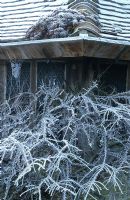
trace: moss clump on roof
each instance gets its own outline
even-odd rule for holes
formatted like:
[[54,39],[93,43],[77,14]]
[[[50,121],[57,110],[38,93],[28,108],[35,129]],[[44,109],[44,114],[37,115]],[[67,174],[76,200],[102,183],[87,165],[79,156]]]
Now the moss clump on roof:
[[73,32],[74,30],[79,24],[80,23],[85,21],[85,15],[75,10],[69,9],[58,9],[56,10],[45,18],[46,17],[41,17],[37,23],[33,26],[27,30],[26,35],[26,39],[30,39],[32,40],[36,39],[57,38],[61,38],[70,36]]

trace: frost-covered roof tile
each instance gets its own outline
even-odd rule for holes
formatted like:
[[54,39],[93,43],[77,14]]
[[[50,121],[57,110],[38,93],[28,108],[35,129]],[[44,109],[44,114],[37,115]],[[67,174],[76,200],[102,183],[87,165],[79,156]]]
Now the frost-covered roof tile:
[[[62,7],[63,8],[68,7],[68,1],[70,0],[1,0],[0,3],[0,39],[1,41],[10,40],[15,40],[24,38],[25,34],[29,27],[30,27],[42,16],[46,16],[51,13],[54,9]],[[118,40],[129,40],[130,38],[130,0],[94,0],[86,0],[86,4],[88,5],[92,4],[93,8],[96,8],[98,15],[99,21],[101,25],[100,34],[100,36],[106,38],[110,38]],[[85,0],[78,0],[79,4],[81,2],[85,2]]]
[[16,0],[1,0],[0,3],[0,39],[1,41],[8,40],[13,40],[20,39],[24,38],[25,34],[29,27],[33,25],[42,15],[46,16],[55,9],[61,7],[65,7],[66,3],[67,5],[68,0],[21,0],[22,1]]

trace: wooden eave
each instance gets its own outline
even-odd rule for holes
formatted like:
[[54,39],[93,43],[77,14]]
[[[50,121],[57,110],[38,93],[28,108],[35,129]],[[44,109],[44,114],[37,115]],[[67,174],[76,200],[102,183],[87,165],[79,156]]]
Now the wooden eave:
[[12,42],[0,43],[0,60],[23,59],[23,60],[40,59],[49,59],[62,58],[83,57],[90,57],[99,58],[114,59],[125,60],[129,61],[130,59],[130,42],[107,39],[95,37],[91,37],[83,35],[81,35],[77,37],[61,38],[57,39],[46,39],[42,40],[22,41]]

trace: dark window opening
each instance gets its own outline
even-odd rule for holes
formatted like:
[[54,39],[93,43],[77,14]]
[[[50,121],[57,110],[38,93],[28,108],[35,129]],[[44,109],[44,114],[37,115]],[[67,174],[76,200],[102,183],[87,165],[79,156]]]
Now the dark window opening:
[[127,69],[127,65],[123,64],[111,64],[107,63],[103,64],[101,62],[98,67],[98,73],[97,80],[99,81],[100,89],[109,94],[114,92],[115,93],[123,92],[126,91],[126,85]]
[[37,86],[38,88],[43,84],[47,86],[60,86],[58,87],[63,88],[64,84],[64,76],[65,68],[65,64],[61,62],[54,62],[56,63],[50,62],[49,63],[43,62],[38,62],[37,67]]
[[127,63],[122,63],[120,62],[117,64],[113,62],[115,61],[103,59],[97,59],[85,58],[80,60],[71,62],[67,65],[66,71],[67,83],[67,88],[75,92],[79,92],[83,88],[87,88],[91,85],[93,81],[97,81],[99,88],[100,91],[104,92],[105,95],[112,93],[112,92],[117,93],[126,91],[127,67]]

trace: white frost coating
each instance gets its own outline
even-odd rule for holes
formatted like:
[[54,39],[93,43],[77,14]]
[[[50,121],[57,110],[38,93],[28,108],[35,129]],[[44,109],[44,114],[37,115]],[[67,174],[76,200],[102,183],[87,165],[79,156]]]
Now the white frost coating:
[[64,5],[68,3],[68,0],[57,0],[57,4],[58,3],[62,5]]
[[[57,8],[65,7],[68,2],[68,0],[55,0],[57,1],[49,0],[36,0],[38,1],[32,0],[20,0],[22,1],[14,0],[16,1],[8,0],[1,0],[0,3],[0,19],[1,23],[0,34],[0,40],[11,40],[24,38],[25,34],[25,33],[29,27],[31,27],[44,13],[44,16],[46,16],[51,13],[51,12]],[[19,26],[18,22],[23,23]],[[14,30],[11,32],[12,28]],[[19,33],[20,31],[20,35],[19,37]]]
[[[1,24],[0,31],[0,40],[13,40],[20,39],[24,38],[26,32],[28,28],[35,24],[35,23],[42,15],[46,16],[53,12],[55,9],[60,8],[67,8],[68,6],[68,0],[14,0],[1,0],[0,3],[0,20]],[[129,40],[124,33],[125,30],[129,27],[130,17],[130,0],[110,0],[112,1],[104,0],[98,0],[96,4],[94,0],[92,0],[87,2],[87,0],[86,1],[88,5],[90,1],[91,2],[93,3],[91,4],[97,8],[99,12],[99,22],[101,23],[102,27],[105,27],[107,23],[115,24],[119,24],[121,29],[122,29],[122,35],[121,35],[124,41]],[[103,32],[105,35],[105,39],[109,33],[113,38],[112,33],[113,32],[110,33],[109,29],[105,31],[101,30],[101,34]],[[117,31],[117,37],[114,39],[120,40],[120,36]],[[130,34],[127,36],[130,37]],[[18,24],[20,23],[21,25]],[[101,37],[103,36],[102,34]]]
[[12,61],[11,63],[12,75],[15,79],[18,79],[20,75],[21,70],[21,66],[22,66],[20,62],[16,62]]
[[61,91],[57,86],[51,87],[42,85],[37,93],[33,94],[29,92],[21,93],[16,97],[10,100],[5,101],[0,107],[0,174],[0,199],[7,200],[12,200],[16,199],[25,200],[43,200],[45,191],[50,195],[51,200],[61,199],[65,200],[90,199],[104,199],[104,193],[108,200],[111,195],[111,191],[117,194],[124,192],[124,199],[128,199],[129,189],[123,186],[129,185],[127,179],[130,174],[130,107],[128,103],[130,95],[130,91],[125,93],[106,96],[95,95],[94,92],[98,88],[95,82],[90,88],[86,89],[82,93],[75,95],[68,94],[64,91]]

